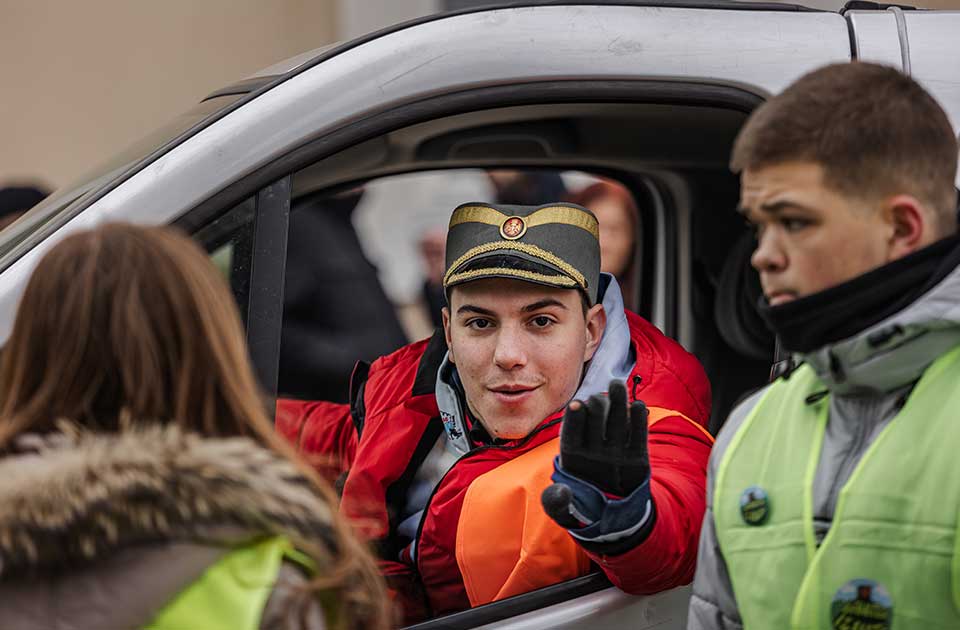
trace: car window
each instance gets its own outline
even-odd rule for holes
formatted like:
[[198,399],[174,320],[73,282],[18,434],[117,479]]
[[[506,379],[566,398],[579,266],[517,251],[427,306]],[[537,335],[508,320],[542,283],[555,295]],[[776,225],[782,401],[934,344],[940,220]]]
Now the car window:
[[345,189],[316,192],[292,200],[284,295],[284,327],[281,345],[279,392],[290,397],[347,402],[349,377],[357,360],[370,361],[411,341],[428,337],[440,323],[440,311],[445,302],[442,281],[447,220],[456,205],[470,201],[533,205],[565,200],[583,204],[598,214],[606,267],[620,277],[629,304],[633,307],[639,291],[637,269],[639,218],[637,205],[629,189],[615,180],[570,170],[456,169],[387,176]]
[[255,209],[254,198],[249,198],[238,204],[192,235],[209,254],[212,261],[228,281],[245,324],[247,315],[252,262]]

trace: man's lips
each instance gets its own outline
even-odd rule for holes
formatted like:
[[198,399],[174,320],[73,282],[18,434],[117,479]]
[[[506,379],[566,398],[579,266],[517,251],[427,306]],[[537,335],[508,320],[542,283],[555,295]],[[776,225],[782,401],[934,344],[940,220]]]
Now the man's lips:
[[526,385],[512,384],[510,385],[501,385],[487,388],[500,402],[511,403],[517,403],[526,400],[540,385]]
[[791,301],[797,298],[796,292],[788,291],[773,291],[766,294],[766,298],[770,306],[777,306]]

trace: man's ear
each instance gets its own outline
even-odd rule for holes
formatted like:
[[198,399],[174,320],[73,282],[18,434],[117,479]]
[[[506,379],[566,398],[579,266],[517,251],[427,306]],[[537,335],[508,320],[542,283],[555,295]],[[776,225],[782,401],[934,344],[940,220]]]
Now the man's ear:
[[587,311],[585,318],[585,322],[586,344],[584,354],[584,362],[591,360],[600,344],[606,324],[606,314],[602,304],[596,304]]
[[923,204],[912,195],[900,194],[888,199],[883,210],[890,230],[888,253],[888,262],[904,257],[936,241],[938,228],[934,211]]
[[450,311],[448,307],[444,306],[441,311],[443,328],[448,351],[448,357],[451,363],[455,364],[455,359],[453,351],[453,347],[451,341],[451,330]]

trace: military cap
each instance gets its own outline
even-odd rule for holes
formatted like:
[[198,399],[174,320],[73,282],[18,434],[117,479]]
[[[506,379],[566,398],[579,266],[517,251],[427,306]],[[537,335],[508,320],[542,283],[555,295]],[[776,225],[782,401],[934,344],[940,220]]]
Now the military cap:
[[600,269],[599,229],[596,217],[586,208],[570,203],[554,203],[536,206],[497,205],[486,203],[472,202],[459,205],[451,215],[446,246],[446,270],[443,283],[445,291],[456,285],[483,278],[499,277],[518,279],[543,285],[582,290],[591,304],[596,304]]

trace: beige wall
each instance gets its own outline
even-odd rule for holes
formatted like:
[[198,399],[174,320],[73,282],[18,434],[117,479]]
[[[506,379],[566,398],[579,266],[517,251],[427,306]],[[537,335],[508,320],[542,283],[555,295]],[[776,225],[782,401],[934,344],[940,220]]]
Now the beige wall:
[[[440,9],[442,0],[119,0],[0,0],[0,186],[13,181],[40,180],[53,187],[64,185],[193,104],[213,90],[294,54]],[[916,6],[960,9],[960,0],[920,0]],[[844,0],[790,0],[797,3],[831,9],[839,8]]]
[[39,179],[54,187],[64,185],[216,89],[289,56],[335,41],[337,13],[335,0],[84,0],[0,0],[0,173],[0,185],[11,180]]

